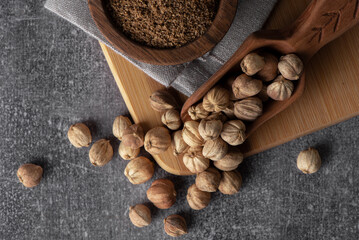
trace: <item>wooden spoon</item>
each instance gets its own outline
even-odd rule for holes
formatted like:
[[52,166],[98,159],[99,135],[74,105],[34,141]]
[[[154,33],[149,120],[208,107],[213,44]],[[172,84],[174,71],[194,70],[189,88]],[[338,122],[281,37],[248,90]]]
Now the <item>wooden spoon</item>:
[[[296,53],[303,61],[305,65],[308,65],[310,60],[314,54],[327,44],[340,36],[359,22],[359,0],[313,0],[301,16],[295,22],[292,26],[287,29],[279,30],[263,30],[256,32],[249,36],[226,64],[219,70],[189,98],[185,103],[181,112],[181,118],[185,121],[190,119],[187,112],[190,107],[200,101],[203,97],[212,87],[226,76],[234,74],[238,76],[241,72],[240,65],[241,60],[249,53],[255,50],[264,48],[273,50],[283,54]],[[247,138],[264,123],[288,107],[302,95],[305,87],[305,73],[303,73],[291,98],[283,102],[273,101],[265,105],[264,114],[248,126],[247,131]]]

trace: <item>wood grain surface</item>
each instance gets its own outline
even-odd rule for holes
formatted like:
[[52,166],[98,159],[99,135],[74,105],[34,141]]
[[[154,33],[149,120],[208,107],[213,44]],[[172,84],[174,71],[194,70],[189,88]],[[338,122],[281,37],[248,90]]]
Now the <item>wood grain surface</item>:
[[103,0],[88,0],[89,9],[94,20],[98,28],[109,42],[117,49],[121,52],[134,59],[151,64],[162,65],[172,65],[179,64],[191,61],[203,55],[210,50],[224,37],[230,26],[236,14],[238,0],[222,0],[220,2],[216,16],[212,24],[203,36],[194,41],[179,48],[161,49],[150,48],[133,41],[127,37],[113,25],[107,15],[103,4]]
[[[302,97],[288,108],[264,124],[248,139],[243,147],[246,156],[260,152],[304,135],[353,117],[359,114],[359,57],[359,26],[356,26],[339,38],[326,46],[315,55],[306,67],[306,88]],[[124,59],[105,46],[101,45],[114,76],[124,99],[135,122],[140,123],[147,129],[161,124],[160,115],[149,108],[148,97],[154,91],[163,87]],[[310,1],[288,0],[281,0],[276,7],[266,25],[265,29],[279,29],[289,26],[304,10]],[[190,174],[181,161],[173,157],[169,151],[162,155],[155,157],[160,166],[170,173],[181,175]]]

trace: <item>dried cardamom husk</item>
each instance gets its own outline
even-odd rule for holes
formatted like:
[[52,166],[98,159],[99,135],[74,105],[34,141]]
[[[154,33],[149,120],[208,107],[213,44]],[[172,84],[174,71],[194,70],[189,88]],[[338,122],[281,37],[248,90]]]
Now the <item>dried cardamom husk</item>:
[[298,80],[302,74],[304,69],[304,66],[302,61],[297,55],[293,54],[287,54],[289,55],[282,56],[278,64],[278,69],[281,74],[285,79],[292,80]]
[[263,69],[265,65],[265,61],[264,57],[263,57],[258,54],[253,52],[254,53],[250,53],[244,57],[240,64],[242,70],[246,75],[250,76],[254,75]]
[[122,141],[124,145],[134,149],[137,149],[143,146],[144,142],[144,132],[142,127],[138,124],[134,124],[130,126],[123,130]]
[[196,210],[200,210],[204,208],[209,205],[211,198],[211,193],[200,190],[196,185],[197,184],[192,184],[188,189],[186,198],[189,205],[192,209]]
[[76,148],[87,147],[89,146],[92,140],[92,138],[91,133],[89,129],[85,124],[81,123],[76,123],[78,124],[71,125],[69,129],[67,134],[68,136],[68,138],[72,145],[76,147]]
[[220,183],[221,179],[221,173],[216,169],[212,167],[209,168],[202,172],[197,174],[195,182],[195,184],[201,191],[208,192],[216,192]]
[[168,127],[168,128],[172,130],[176,130],[179,129],[182,124],[182,123],[179,112],[177,110],[171,109],[172,110],[168,110],[162,115],[161,119],[162,123]]
[[281,75],[274,80],[274,82],[269,85],[267,89],[267,93],[269,97],[275,100],[279,101],[283,101],[290,98],[294,90],[294,85],[292,81],[287,80]]
[[164,219],[164,228],[165,232],[170,236],[175,237],[183,236],[181,235],[187,234],[187,227],[185,219],[182,216],[178,215],[171,215]]
[[176,109],[178,108],[178,104],[173,96],[169,92],[162,90],[161,90],[153,93],[152,94],[150,97],[150,104],[152,108],[156,111],[160,112],[164,112],[171,109]]
[[167,209],[171,207],[176,201],[176,199],[177,193],[176,193],[174,185],[172,181],[168,179],[157,179],[152,183],[150,188],[148,189],[146,193],[148,198],[157,208],[162,209]]
[[188,146],[183,139],[182,134],[182,130],[178,130],[172,134],[172,143],[173,153],[176,157],[177,156],[185,152],[185,151],[188,147]]
[[253,121],[259,117],[261,114],[262,116],[263,106],[262,102],[259,98],[255,97],[251,97],[234,103],[234,113],[237,118],[241,120],[249,121]]
[[222,139],[230,145],[235,146],[237,146],[241,144],[245,141],[246,135],[245,133],[246,129],[245,124],[240,120],[230,120],[224,124],[221,134]]
[[188,113],[192,120],[197,120],[206,118],[210,113],[211,112],[206,111],[203,107],[203,103],[200,103],[195,106],[191,106],[188,110]]
[[198,129],[200,134],[204,140],[212,140],[216,139],[220,136],[222,129],[223,125],[222,121],[218,120],[210,120],[202,119],[199,125]]
[[147,132],[145,136],[144,146],[146,151],[153,155],[157,155],[162,153],[166,151],[169,147],[171,144],[171,137],[169,132],[166,128],[162,127],[155,127]]
[[142,204],[137,204],[139,205],[131,206],[129,209],[129,217],[131,221],[135,226],[139,227],[143,227],[148,226],[151,222],[151,214],[150,209],[146,206]]
[[261,80],[254,79],[250,77],[245,74],[242,74],[236,78],[232,85],[232,89],[234,94],[237,99],[242,99],[253,96],[257,94],[261,91],[263,84]]
[[226,109],[229,103],[229,91],[224,88],[218,86],[213,88],[204,96],[203,101],[203,106],[206,111],[211,112],[219,112]]
[[204,140],[200,134],[198,129],[199,125],[199,123],[195,121],[188,121],[184,123],[184,126],[182,130],[182,135],[183,139],[189,146],[194,147],[203,146],[204,142]]
[[37,186],[40,182],[42,178],[43,173],[43,169],[41,166],[29,163],[28,163],[20,166],[17,172],[17,176],[19,180],[25,187],[30,188]]
[[218,161],[215,161],[214,164],[215,167],[223,171],[231,171],[237,169],[238,165],[242,163],[243,159],[243,155],[240,151],[231,149],[228,152],[223,158]]
[[127,117],[123,116],[119,116],[117,117],[116,117],[113,123],[113,135],[121,141],[122,141],[123,134],[124,130],[131,126],[132,125],[131,120]]
[[260,79],[267,82],[272,80],[275,79],[278,73],[278,58],[274,55],[270,53],[266,52],[264,52],[260,55],[264,57],[265,63],[264,67],[257,73],[257,75],[259,78]]
[[303,151],[302,150],[298,156],[297,161],[297,166],[303,173],[307,174],[311,174],[316,172],[320,169],[321,165],[321,159],[319,153],[316,149],[312,148],[310,148],[308,149]]
[[222,138],[218,138],[214,140],[208,140],[204,145],[202,152],[203,156],[212,160],[213,161],[217,161],[221,159],[227,154],[228,148],[228,144],[221,139]]
[[119,155],[125,160],[131,160],[135,158],[139,155],[140,151],[140,148],[137,149],[133,149],[123,144],[123,142],[121,142],[119,146]]
[[141,184],[151,179],[154,173],[154,164],[147,158],[142,156],[134,159],[129,162],[126,167],[124,171],[125,175],[132,184]]
[[188,169],[190,171],[193,173],[199,173],[204,171],[208,168],[210,164],[210,160],[202,155],[202,147],[197,147],[195,148],[189,148],[187,152],[184,154],[183,159],[184,164]]
[[232,101],[231,100],[228,106],[225,110],[221,111],[230,119],[234,119],[235,118],[234,111],[234,102]]
[[204,119],[209,120],[219,120],[223,122],[227,121],[228,118],[227,117],[224,113],[220,112],[215,112],[209,115],[209,116]]
[[235,171],[228,171],[222,172],[222,176],[220,184],[218,188],[220,192],[224,194],[231,195],[236,194],[239,190],[242,184],[242,177],[240,173],[238,171],[234,170]]
[[112,159],[113,155],[113,149],[111,145],[109,140],[104,139],[100,139],[93,144],[89,152],[89,153],[90,162],[95,166],[100,166],[100,167],[105,165]]

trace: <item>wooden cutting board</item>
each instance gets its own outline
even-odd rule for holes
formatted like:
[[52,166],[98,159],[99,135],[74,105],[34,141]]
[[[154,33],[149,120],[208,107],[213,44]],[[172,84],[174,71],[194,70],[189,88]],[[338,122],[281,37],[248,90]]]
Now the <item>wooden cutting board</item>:
[[[353,117],[359,115],[359,26],[356,26],[341,37],[325,47],[316,55],[306,67],[307,76],[306,89],[304,95],[290,107],[260,127],[246,142],[242,148],[246,156],[260,152],[294,139]],[[164,88],[164,87],[143,73],[122,57],[101,43],[103,51],[131,115],[136,123],[140,123],[147,130],[153,127],[161,125],[160,114],[151,109],[148,102],[148,98],[153,91]],[[310,1],[294,0],[280,0],[266,24],[265,29],[273,29],[284,28],[294,21],[304,10]],[[174,157],[170,149],[165,153],[154,157],[160,166],[168,172],[178,175],[187,175],[191,174],[186,168],[181,160]],[[181,95],[182,101],[186,98]]]

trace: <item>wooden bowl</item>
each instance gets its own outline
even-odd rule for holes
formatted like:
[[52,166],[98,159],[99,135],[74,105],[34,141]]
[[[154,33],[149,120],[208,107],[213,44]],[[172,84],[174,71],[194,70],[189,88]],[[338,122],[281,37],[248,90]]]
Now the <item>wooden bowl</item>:
[[164,49],[158,49],[145,46],[138,43],[125,36],[111,21],[107,15],[103,4],[103,0],[88,0],[89,9],[96,24],[99,29],[108,41],[118,50],[125,55],[129,57],[146,63],[158,65],[175,65],[191,61],[203,55],[214,47],[224,36],[228,30],[236,14],[238,0],[221,0],[219,6],[216,16],[212,24],[204,35],[192,42],[178,48]]

